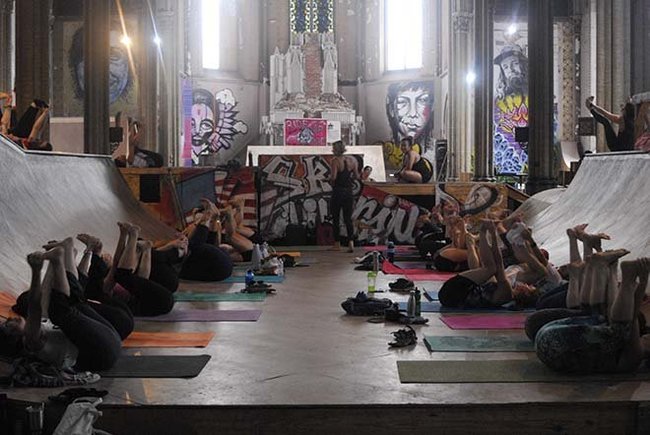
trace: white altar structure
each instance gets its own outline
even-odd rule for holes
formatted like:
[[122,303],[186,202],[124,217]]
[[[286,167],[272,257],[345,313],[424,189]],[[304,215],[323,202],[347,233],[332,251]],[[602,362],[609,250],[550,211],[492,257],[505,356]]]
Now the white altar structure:
[[347,145],[356,145],[357,136],[362,132],[364,125],[362,117],[356,115],[356,111],[338,91],[338,55],[333,33],[292,33],[291,44],[287,52],[282,54],[277,47],[270,59],[270,100],[269,115],[261,118],[260,133],[266,135],[269,145],[284,145],[284,124],[287,119],[317,118],[334,121],[333,125],[340,128],[340,138]]

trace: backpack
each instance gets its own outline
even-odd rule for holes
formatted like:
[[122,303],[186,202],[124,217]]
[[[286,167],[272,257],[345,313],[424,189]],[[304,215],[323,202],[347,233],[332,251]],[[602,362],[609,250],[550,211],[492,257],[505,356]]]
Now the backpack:
[[316,244],[322,246],[326,246],[335,244],[334,229],[333,225],[327,217],[323,222],[319,222],[316,227]]
[[342,308],[346,311],[347,314],[358,316],[365,316],[384,315],[385,311],[393,306],[393,302],[389,299],[385,298],[369,298],[365,292],[358,292],[354,298],[350,297],[341,303]]

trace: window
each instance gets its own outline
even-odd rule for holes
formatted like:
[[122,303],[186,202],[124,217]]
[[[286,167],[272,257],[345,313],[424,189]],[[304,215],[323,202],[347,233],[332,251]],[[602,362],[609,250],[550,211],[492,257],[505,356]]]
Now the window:
[[202,42],[202,66],[206,69],[219,69],[220,65],[220,40],[219,36],[220,24],[220,0],[202,0],[201,5]]
[[390,71],[413,69],[421,68],[423,64],[422,60],[423,42],[423,0],[385,0],[385,13],[386,69]]

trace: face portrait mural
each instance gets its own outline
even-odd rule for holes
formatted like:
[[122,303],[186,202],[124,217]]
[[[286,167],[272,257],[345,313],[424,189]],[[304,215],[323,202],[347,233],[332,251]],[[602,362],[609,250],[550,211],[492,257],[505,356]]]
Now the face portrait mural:
[[516,44],[505,45],[493,62],[499,66],[499,73],[497,87],[497,99],[515,95],[528,95],[528,60],[521,47]]
[[[111,105],[127,94],[132,84],[132,74],[129,64],[128,52],[126,46],[120,42],[121,34],[118,30],[110,30],[110,36],[109,69],[109,102]],[[77,98],[82,99],[84,95],[85,83],[85,63],[83,57],[83,26],[74,33],[69,53],[69,66],[72,76]]]
[[428,143],[433,126],[433,82],[422,81],[420,82],[396,83],[389,86],[387,95],[386,108],[387,115],[392,132],[393,142],[397,144],[405,137],[413,137],[413,143],[417,143],[424,149]]
[[215,136],[215,126],[214,97],[210,92],[202,89],[193,90],[193,99],[191,123],[191,135],[192,139],[193,157],[208,153]]

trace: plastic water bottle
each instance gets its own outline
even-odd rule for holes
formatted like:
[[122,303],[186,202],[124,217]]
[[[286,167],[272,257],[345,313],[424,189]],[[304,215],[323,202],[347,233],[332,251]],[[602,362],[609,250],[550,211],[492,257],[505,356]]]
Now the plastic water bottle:
[[267,242],[264,242],[261,246],[261,258],[264,259],[268,258],[269,254],[269,246]]
[[245,276],[245,283],[246,287],[253,285],[255,280],[255,275],[253,271],[254,270],[248,269]]
[[278,262],[277,275],[280,276],[284,276],[284,264],[283,260],[279,257],[277,257]]
[[261,268],[262,260],[261,256],[261,252],[259,244],[254,244],[251,260],[252,262],[252,268],[255,270],[260,270]]
[[407,315],[410,317],[416,317],[416,308],[415,291],[411,291],[410,294],[407,304]]
[[388,261],[392,263],[394,262],[395,252],[395,247],[394,243],[395,242],[389,241],[387,247],[387,254],[386,256]]
[[373,251],[373,271],[375,274],[376,275],[378,273],[379,269],[379,252],[377,251]]
[[367,273],[368,287],[367,289],[368,297],[373,297],[374,293],[376,290],[376,282],[377,272],[370,271]]
[[421,315],[421,293],[419,289],[415,289],[415,317],[420,317]]

